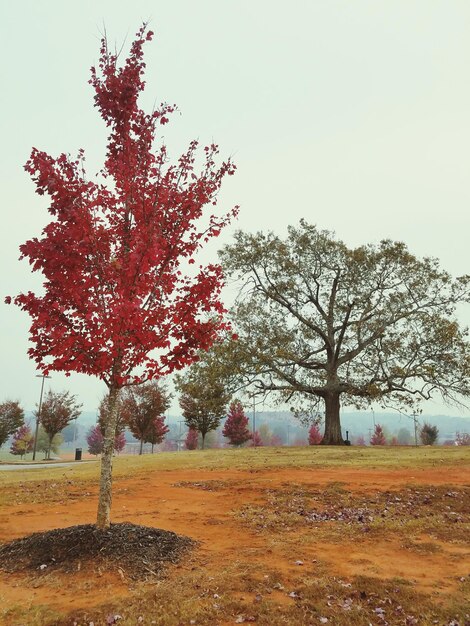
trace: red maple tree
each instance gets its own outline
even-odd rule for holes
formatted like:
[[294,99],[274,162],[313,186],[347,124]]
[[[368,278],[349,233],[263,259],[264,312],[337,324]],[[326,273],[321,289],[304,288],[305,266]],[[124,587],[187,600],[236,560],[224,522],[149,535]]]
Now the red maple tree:
[[382,426],[380,424],[376,424],[374,429],[374,433],[371,438],[370,440],[370,444],[375,446],[378,445],[382,446],[386,445],[386,439],[383,430]]
[[275,447],[279,447],[283,446],[283,442],[281,437],[278,435],[272,435],[269,442],[269,446]]
[[102,456],[97,526],[104,529],[110,525],[112,457],[119,392],[125,386],[161,377],[192,363],[198,349],[207,349],[226,326],[222,318],[224,310],[220,300],[222,273],[219,265],[193,266],[200,248],[230,222],[238,208],[221,217],[208,214],[206,207],[214,208],[224,175],[233,175],[235,168],[230,159],[216,166],[217,145],[205,147],[202,167],[196,171],[197,142],[193,141],[174,165],[169,164],[165,145],[154,146],[159,126],[165,124],[175,107],[164,104],[147,114],[139,107],[138,99],[145,86],[143,46],[153,35],[144,24],[138,32],[126,60],[119,66],[118,55],[109,51],[106,39],[102,39],[98,67],[92,67],[90,83],[95,91],[94,102],[109,130],[105,163],[97,179],[86,179],[84,151],[80,149],[76,158],[61,154],[57,159],[34,147],[25,168],[35,182],[37,194],[50,196],[49,212],[54,218],[44,229],[41,237],[31,239],[20,247],[22,257],[44,276],[44,293],[21,293],[13,301],[31,316],[30,338],[33,344],[28,353],[45,375],[52,370],[83,373],[99,377],[109,389],[109,409]]
[[[102,454],[103,450],[104,437],[99,424],[97,424],[93,427],[91,427],[87,434],[86,439],[88,446],[88,453],[95,455]],[[125,448],[126,442],[124,432],[121,431],[116,433],[114,441],[114,450],[119,453]]]
[[155,444],[160,443],[169,429],[164,423],[162,415],[169,407],[171,396],[163,385],[156,381],[151,381],[143,384],[126,388],[124,392],[120,408],[120,419],[130,430],[135,438],[140,441],[140,449],[139,454],[143,454],[143,445],[147,442],[152,443],[152,451]]
[[240,446],[252,438],[252,436],[248,428],[249,419],[245,414],[242,403],[238,400],[235,400],[230,403],[226,421],[222,433],[223,436],[228,438],[231,445]]
[[170,431],[169,427],[165,423],[165,417],[159,416],[153,419],[148,430],[147,431],[145,439],[145,442],[151,444],[151,451],[153,455],[154,450],[154,446],[159,444],[163,442],[165,435]]
[[185,448],[188,450],[196,450],[198,446],[198,431],[194,428],[189,428],[187,435],[185,439]]
[[254,447],[260,447],[264,446],[263,440],[262,439],[258,431],[254,431],[252,434],[251,439],[251,446]]
[[319,425],[315,423],[310,427],[309,432],[308,441],[309,445],[318,445],[322,442],[323,436],[320,431]]
[[14,455],[19,455],[22,459],[24,455],[31,452],[33,448],[34,436],[29,425],[28,424],[24,424],[15,431],[13,435],[10,449],[10,453]]

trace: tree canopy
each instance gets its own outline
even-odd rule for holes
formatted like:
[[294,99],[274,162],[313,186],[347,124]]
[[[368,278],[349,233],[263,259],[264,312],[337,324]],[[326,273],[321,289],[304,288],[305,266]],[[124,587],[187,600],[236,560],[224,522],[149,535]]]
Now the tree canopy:
[[12,442],[11,441],[10,453],[14,455],[19,455],[22,459],[24,455],[32,451],[33,448],[34,436],[29,425],[27,424],[23,424],[13,433]]
[[421,441],[423,445],[434,445],[438,439],[439,435],[439,431],[437,426],[424,422],[420,430],[419,434]]
[[248,427],[249,420],[245,413],[243,406],[240,400],[236,399],[230,403],[222,435],[229,439],[230,444],[236,446],[240,446],[250,440],[252,436]]
[[[89,429],[86,436],[86,440],[88,445],[88,453],[95,455],[102,454],[103,451],[104,437],[99,423]],[[113,450],[119,453],[124,449],[126,444],[124,431],[120,430],[116,434],[114,439]]]
[[[66,427],[72,421],[80,416],[80,410],[82,405],[77,403],[74,395],[67,391],[61,392],[55,392],[49,389],[41,406],[39,418],[40,423],[47,434],[49,441],[49,447],[46,453],[46,458],[50,457],[51,448],[54,437]],[[38,410],[35,414],[38,420]]]
[[374,428],[374,432],[370,440],[370,444],[374,446],[382,446],[386,445],[386,438],[383,427],[379,424],[376,424]]
[[233,311],[234,328],[240,339],[227,350],[231,355],[230,363],[237,366],[241,375],[250,380],[264,393],[275,393],[282,401],[295,402],[307,399],[325,402],[325,421],[324,444],[343,444],[339,417],[341,401],[358,407],[387,398],[397,406],[409,406],[439,394],[448,402],[462,402],[470,393],[470,348],[467,329],[460,327],[455,316],[456,305],[470,300],[470,279],[467,275],[453,280],[434,258],[417,259],[403,243],[384,240],[378,244],[349,248],[332,234],[301,221],[298,227],[290,227],[285,241],[272,233],[249,234],[238,231],[233,244],[226,246],[221,255],[225,271],[229,276],[242,282],[243,288]]
[[198,432],[195,428],[190,428],[187,433],[184,444],[186,449],[189,450],[193,450],[197,449],[198,443]]
[[[36,451],[45,453],[44,459],[50,459],[51,453],[56,455],[60,452],[60,447],[64,441],[62,433],[58,433],[52,437],[52,441],[49,435],[42,426],[39,426],[37,437],[36,446]],[[34,435],[33,438],[34,441]]]
[[0,404],[0,447],[4,444],[13,433],[24,424],[24,411],[18,401],[6,400]]
[[140,454],[142,454],[144,442],[148,442],[154,445],[161,442],[168,429],[163,423],[163,415],[169,407],[171,396],[166,387],[157,381],[152,381],[139,385],[126,388],[123,397],[120,413],[123,424],[127,425],[134,437],[140,441]]
[[222,418],[225,414],[227,405],[230,399],[230,395],[223,383],[217,376],[217,371],[201,360],[194,364],[182,375],[176,376],[175,385],[180,394],[179,403],[188,428],[197,430],[202,435],[202,448],[204,448],[205,438],[208,432],[217,428]]

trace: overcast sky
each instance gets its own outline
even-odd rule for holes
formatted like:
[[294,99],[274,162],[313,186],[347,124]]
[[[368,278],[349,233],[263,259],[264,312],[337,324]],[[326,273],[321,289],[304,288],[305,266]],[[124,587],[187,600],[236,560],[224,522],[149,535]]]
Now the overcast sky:
[[[164,101],[177,104],[180,112],[163,131],[171,154],[176,157],[190,139],[199,138],[202,143],[217,141],[223,156],[233,155],[239,170],[224,186],[220,207],[242,206],[236,227],[252,231],[270,229],[284,235],[287,226],[303,217],[320,227],[333,230],[350,246],[390,238],[405,241],[414,254],[439,257],[443,266],[455,275],[469,273],[470,199],[469,172],[470,130],[470,2],[466,0],[268,0],[236,0],[108,1],[19,0],[2,3],[0,18],[1,40],[2,143],[0,175],[2,180],[1,302],[4,295],[37,288],[40,279],[30,274],[27,262],[18,262],[18,245],[39,233],[49,219],[45,200],[38,197],[23,167],[33,145],[54,155],[85,148],[91,173],[99,167],[107,132],[92,104],[88,68],[97,61],[100,36],[105,25],[110,42],[130,42],[141,22],[149,19],[157,37],[146,48],[147,74],[146,104]],[[29,410],[38,402],[41,382],[26,354],[29,317],[17,308],[1,304],[1,352],[0,401],[11,396]],[[51,384],[55,390],[71,389],[88,410],[95,410],[105,385],[85,376],[52,374]],[[428,413],[460,414],[436,402],[425,406]],[[470,314],[462,309],[462,321],[469,323]],[[231,239],[227,231],[219,243]]]

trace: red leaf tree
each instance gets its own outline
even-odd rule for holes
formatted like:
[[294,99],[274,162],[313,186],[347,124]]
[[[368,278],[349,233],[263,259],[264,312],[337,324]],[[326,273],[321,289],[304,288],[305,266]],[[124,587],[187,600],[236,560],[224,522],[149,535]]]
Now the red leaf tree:
[[[90,454],[97,455],[102,454],[103,450],[104,438],[102,431],[99,424],[97,424],[93,427],[91,427],[87,434],[86,438],[88,446],[88,450]],[[124,432],[121,431],[116,434],[114,441],[114,450],[119,453],[124,449],[126,442]]]
[[159,416],[153,419],[146,433],[145,438],[145,442],[151,444],[151,448],[152,454],[154,451],[154,446],[159,444],[163,442],[165,436],[169,431],[169,427],[164,423],[165,417]]
[[[106,425],[109,418],[109,395],[104,395],[100,402],[98,409],[98,418],[97,423],[101,430],[102,435],[104,437]],[[115,435],[117,436],[124,431],[125,427],[121,416],[122,398],[122,394],[119,398],[117,405],[117,415]]]
[[86,438],[88,446],[88,451],[90,454],[97,455],[101,454],[103,449],[103,435],[100,428],[98,424],[92,427],[91,427],[87,434]]
[[264,445],[261,437],[258,431],[254,431],[251,438],[251,446],[254,447],[261,447]]
[[375,426],[374,433],[372,436],[370,440],[370,444],[375,446],[380,445],[378,446],[382,446],[386,445],[386,439],[383,430],[382,426],[380,424],[376,424]]
[[120,410],[122,422],[128,426],[132,433],[140,442],[140,455],[143,451],[143,444],[146,442],[152,443],[152,450],[154,445],[161,442],[164,436],[169,430],[163,423],[162,413],[166,411],[170,404],[170,395],[165,388],[156,381],[152,381],[141,385],[126,388],[124,392]]
[[[272,435],[271,439],[270,440],[269,445],[273,447],[279,447],[283,446],[283,442],[280,436],[278,435]],[[264,445],[263,443],[262,441],[262,445]]]
[[309,445],[318,445],[322,442],[323,436],[320,431],[319,425],[315,423],[310,427],[309,431],[309,435],[308,440]]
[[11,454],[15,455],[19,455],[22,460],[24,455],[32,451],[33,447],[34,439],[31,429],[27,423],[21,426],[14,432],[10,449]]
[[235,400],[230,403],[226,421],[222,432],[223,436],[228,438],[231,445],[240,446],[252,438],[252,436],[248,428],[249,418],[245,415],[242,403],[238,400]]
[[185,446],[187,450],[196,450],[198,446],[198,431],[194,428],[189,428],[185,441]]
[[208,349],[224,327],[220,297],[222,274],[220,266],[210,265],[190,271],[200,248],[230,222],[237,209],[222,217],[208,214],[206,208],[215,205],[224,175],[233,175],[235,167],[230,160],[216,166],[217,145],[206,146],[202,166],[196,170],[197,141],[193,141],[174,166],[169,164],[165,145],[154,147],[159,126],[166,123],[175,107],[164,104],[147,114],[139,107],[138,98],[144,88],[143,46],[153,35],[144,25],[138,32],[126,60],[119,66],[118,55],[109,51],[106,39],[102,40],[98,67],[92,67],[90,81],[95,93],[95,105],[109,130],[105,163],[97,179],[86,179],[83,149],[75,159],[63,154],[55,158],[35,148],[25,167],[35,183],[37,194],[50,197],[49,211],[53,219],[44,229],[41,237],[31,239],[21,246],[21,253],[44,278],[44,293],[27,292],[16,296],[13,301],[31,316],[30,338],[33,344],[28,353],[44,374],[53,371],[78,372],[100,377],[109,389],[109,410],[104,436],[97,521],[99,529],[110,525],[112,470],[112,455],[120,390],[128,385],[162,377],[191,363],[198,349]]

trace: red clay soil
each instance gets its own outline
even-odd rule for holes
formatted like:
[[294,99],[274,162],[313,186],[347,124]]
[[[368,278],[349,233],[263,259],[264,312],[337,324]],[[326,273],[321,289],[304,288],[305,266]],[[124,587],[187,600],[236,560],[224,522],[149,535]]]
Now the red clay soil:
[[[346,470],[336,469],[276,469],[248,471],[229,470],[213,471],[174,471],[156,472],[114,481],[113,522],[128,522],[172,531],[200,542],[196,556],[204,562],[207,571],[217,571],[232,560],[241,558],[283,573],[288,578],[298,573],[295,555],[287,555],[280,549],[266,550],[264,538],[242,525],[232,512],[250,503],[263,503],[265,489],[281,489],[294,484],[318,490],[332,483],[342,483],[343,488],[359,493],[402,489],[411,484],[464,486],[470,483],[468,469],[457,468],[386,470]],[[302,554],[303,560],[314,559],[326,562],[331,575],[345,576],[366,575],[390,578],[395,576],[414,580],[416,588],[427,592],[448,591],[458,576],[467,576],[470,547],[440,541],[440,550],[424,557],[405,549],[398,538],[388,537],[381,541],[370,542],[365,551],[363,546],[317,543],[306,546]],[[115,599],[130,593],[129,582],[121,572],[100,572],[91,580],[85,571],[78,570],[72,573],[51,573],[39,578],[16,574],[0,574],[0,594],[5,608],[27,599],[33,603],[44,603],[64,613],[77,608],[85,608],[100,604],[111,594]],[[82,524],[94,523],[96,510],[96,488],[87,497],[62,503],[5,506],[0,513],[0,541],[4,542],[36,532]],[[182,484],[200,482],[199,488]]]

